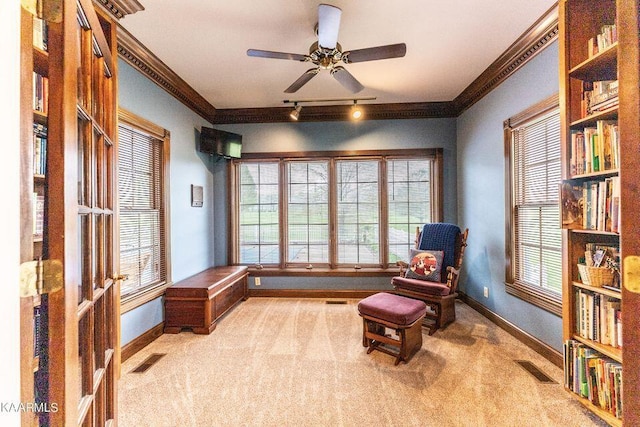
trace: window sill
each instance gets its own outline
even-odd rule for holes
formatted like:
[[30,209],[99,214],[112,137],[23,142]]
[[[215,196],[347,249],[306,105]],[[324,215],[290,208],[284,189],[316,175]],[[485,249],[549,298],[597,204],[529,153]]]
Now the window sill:
[[283,277],[321,277],[325,276],[332,277],[391,277],[399,275],[399,270],[397,267],[387,268],[364,267],[359,269],[342,267],[334,269],[324,268],[318,268],[308,269],[303,267],[297,268],[271,268],[267,267],[261,268],[249,267],[249,272],[251,276],[258,277],[278,276]]
[[128,296],[121,298],[121,304],[120,313],[123,314],[136,308],[163,295],[164,295],[166,289],[172,285],[172,283],[164,283]]
[[561,296],[541,289],[519,283],[505,283],[507,293],[521,299],[549,312],[559,317],[562,317],[562,303]]

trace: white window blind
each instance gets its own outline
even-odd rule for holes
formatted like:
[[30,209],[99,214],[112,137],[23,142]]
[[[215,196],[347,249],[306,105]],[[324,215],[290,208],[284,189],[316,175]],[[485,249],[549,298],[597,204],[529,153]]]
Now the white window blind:
[[514,171],[513,176],[514,201],[513,210],[514,249],[513,259],[514,263],[513,280],[518,283],[543,289],[561,295],[562,266],[561,261],[561,234],[558,199],[561,176],[560,145],[560,125],[559,114],[556,109],[554,112],[526,123],[512,130],[513,156]]
[[120,255],[121,273],[129,276],[122,284],[121,296],[126,297],[151,287],[162,284],[166,281],[165,249],[164,244],[165,239],[162,171],[163,159],[163,141],[120,123],[119,128],[118,169],[119,208],[120,222]]

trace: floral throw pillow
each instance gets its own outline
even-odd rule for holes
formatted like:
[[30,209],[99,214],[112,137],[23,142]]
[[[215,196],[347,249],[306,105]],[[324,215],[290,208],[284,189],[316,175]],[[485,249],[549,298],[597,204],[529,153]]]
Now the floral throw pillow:
[[432,251],[411,249],[411,258],[408,269],[405,274],[406,278],[416,279],[435,282],[441,282],[441,273],[442,263],[444,255],[444,251]]

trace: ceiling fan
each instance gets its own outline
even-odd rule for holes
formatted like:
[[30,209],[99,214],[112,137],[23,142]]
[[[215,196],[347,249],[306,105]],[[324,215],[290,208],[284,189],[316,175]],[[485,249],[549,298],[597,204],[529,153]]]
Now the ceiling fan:
[[406,45],[402,43],[347,51],[343,51],[341,45],[337,42],[341,16],[341,8],[326,4],[320,4],[318,8],[318,22],[316,26],[318,41],[311,44],[308,55],[252,49],[247,50],[247,56],[256,57],[282,59],[313,63],[315,67],[308,70],[283,92],[288,93],[294,93],[307,83],[323,69],[328,69],[333,77],[346,88],[355,94],[365,88],[355,77],[339,64],[342,62],[346,64],[384,59],[402,57],[406,55]]

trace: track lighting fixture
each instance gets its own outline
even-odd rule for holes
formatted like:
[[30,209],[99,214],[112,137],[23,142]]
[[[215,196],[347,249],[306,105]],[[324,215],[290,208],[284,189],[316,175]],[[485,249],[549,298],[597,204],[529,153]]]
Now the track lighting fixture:
[[290,113],[290,118],[297,121],[299,118],[300,113],[302,106],[299,106],[297,102],[294,103],[294,108]]
[[367,100],[375,100],[377,97],[362,97],[358,98],[351,98],[329,99],[315,99],[293,100],[284,100],[284,104],[294,104],[294,109],[290,111],[289,115],[292,120],[298,120],[302,106],[298,103],[325,103],[329,102],[333,103],[338,102],[344,102],[353,101],[353,106],[349,110],[350,118],[357,120],[361,119],[364,115],[364,110],[357,103],[358,101]]
[[354,104],[351,110],[351,115],[353,119],[358,120],[362,117],[363,112],[357,104],[357,100],[353,100]]

